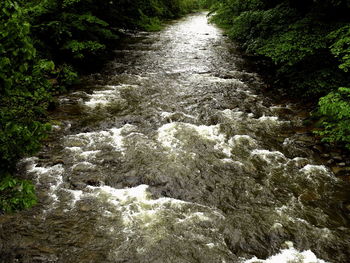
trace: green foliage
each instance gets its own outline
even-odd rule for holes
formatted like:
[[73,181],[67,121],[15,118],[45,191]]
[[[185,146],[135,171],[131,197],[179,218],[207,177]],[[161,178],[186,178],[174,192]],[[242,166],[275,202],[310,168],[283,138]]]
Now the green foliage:
[[2,13],[0,17],[0,56],[0,68],[1,70],[0,75],[2,84],[1,89],[9,89],[14,85],[22,80],[30,82],[32,79],[26,78],[25,74],[28,70],[31,62],[36,56],[36,51],[29,36],[30,25],[25,21],[18,5],[7,0],[5,0],[0,6]]
[[322,131],[318,131],[317,134],[323,136],[323,141],[330,142],[337,142],[344,143],[347,148],[350,149],[350,88],[340,88],[336,91],[332,92],[326,96],[320,99],[319,106],[320,104],[319,112],[324,115],[324,119],[322,123],[324,129]]
[[0,102],[0,210],[7,212],[11,212],[15,210],[28,208],[36,203],[33,185],[28,182],[12,178],[8,174],[14,167],[16,161],[23,156],[35,153],[40,147],[40,142],[46,135],[49,126],[37,120],[44,115],[47,104],[50,100],[50,96],[49,91],[51,86],[45,77],[46,73],[54,69],[54,62],[47,60],[41,60],[37,58],[37,53],[30,36],[30,25],[26,20],[23,12],[16,2],[5,0],[0,4],[2,12],[0,16],[0,91],[1,93]]
[[162,29],[162,23],[159,18],[155,17],[149,17],[144,14],[140,9],[139,11],[141,16],[140,17],[139,24],[140,28],[141,28],[147,31],[158,31]]
[[295,71],[294,67],[287,67],[279,69],[277,73],[283,78],[283,77],[287,79],[290,86],[289,91],[291,95],[303,97],[304,99],[308,98],[318,98],[329,92],[336,89],[344,83],[344,78],[343,73],[339,71],[336,65],[332,67],[328,64],[325,57],[325,61],[314,64],[313,58],[307,63],[303,65],[299,65],[299,71]]
[[[200,8],[199,1],[193,0],[148,0],[150,1],[142,0],[136,0],[138,1],[133,1],[132,8],[129,8],[128,12],[123,14],[128,16],[129,21],[137,27],[149,31],[157,31],[162,28],[161,23],[162,20],[172,18],[176,18]],[[131,10],[135,8],[137,12]]]
[[200,7],[196,0],[123,0],[119,1],[95,0],[84,1],[80,0],[49,0],[37,1],[33,0],[26,4],[26,8],[27,12],[30,16],[30,21],[33,25],[33,34],[36,40],[36,47],[42,56],[52,59],[58,64],[64,63],[68,62],[78,68],[80,68],[86,65],[86,61],[99,60],[109,48],[111,48],[120,37],[118,28],[137,28],[145,30],[154,31],[161,29],[161,20],[178,17]]
[[9,168],[13,165],[12,161],[29,154],[33,154],[37,152],[40,148],[42,140],[46,138],[46,135],[50,128],[49,124],[42,124],[41,122],[33,121],[21,122],[8,120],[0,132],[0,144],[1,142],[0,150],[2,153],[2,163],[1,167]]
[[88,41],[80,42],[76,40],[74,40],[67,42],[67,43],[63,48],[63,49],[68,50],[73,54],[74,58],[84,58],[84,53],[90,52],[90,54],[105,48],[105,45],[95,41]]
[[[228,29],[229,35],[235,40],[240,42],[247,53],[256,56],[261,56],[273,62],[276,66],[280,82],[282,81],[288,85],[292,84],[292,93],[298,96],[304,94],[308,96],[312,95],[315,97],[324,95],[334,88],[334,83],[345,83],[349,79],[340,69],[336,69],[336,56],[342,61],[340,68],[345,70],[348,66],[349,48],[349,26],[344,26],[347,12],[342,9],[349,8],[344,5],[344,1],[331,2],[327,1],[321,2],[305,2],[305,4],[284,0],[269,1],[265,0],[225,0],[217,1],[216,10],[213,20]],[[309,79],[305,79],[305,73],[314,75],[312,87]]]
[[274,63],[282,65],[292,66],[317,53],[321,49],[327,48],[326,42],[324,40],[327,34],[324,29],[325,25],[319,23],[315,23],[309,18],[304,18],[306,19],[298,20],[296,23],[290,24],[287,31],[276,34],[264,41],[262,46],[256,50],[258,54],[271,58]]
[[65,64],[64,64],[60,66],[56,72],[57,79],[58,81],[63,87],[70,86],[77,82],[78,76],[78,74],[71,65]]
[[54,59],[58,65],[67,61],[79,66],[80,61],[87,57],[97,57],[101,55],[107,44],[113,40],[119,39],[116,33],[104,19],[97,16],[98,8],[93,6],[91,1],[70,0],[70,1],[45,0],[38,2],[33,2],[28,10],[31,17],[31,21],[34,25],[33,30],[34,37],[36,38],[36,46],[42,55]]
[[45,137],[45,133],[48,129],[47,125],[39,120],[43,118],[45,114],[46,108],[51,98],[50,94],[51,86],[46,77],[47,72],[52,70],[55,67],[52,61],[38,59],[36,50],[30,37],[30,25],[26,20],[21,8],[14,1],[6,0],[1,3],[1,8],[3,12],[0,18],[0,90],[1,94],[0,101],[0,169],[9,169],[13,167],[15,160],[27,154],[31,154],[39,149],[40,141]]
[[328,36],[328,38],[335,42],[330,47],[333,55],[338,58],[341,62],[339,68],[345,71],[346,72],[348,72],[350,68],[350,25],[347,25],[335,31],[331,32]]
[[27,209],[31,207],[37,203],[37,200],[35,194],[35,190],[33,185],[30,181],[16,179],[10,176],[7,176],[0,180],[0,210],[7,212],[13,212],[17,210]]

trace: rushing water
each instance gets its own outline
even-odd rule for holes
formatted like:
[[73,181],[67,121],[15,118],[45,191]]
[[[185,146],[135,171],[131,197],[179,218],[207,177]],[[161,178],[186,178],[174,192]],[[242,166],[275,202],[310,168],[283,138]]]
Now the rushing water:
[[34,209],[14,215],[0,217],[0,262],[131,262],[177,263],[194,262],[297,263],[350,262],[350,238],[348,211],[343,203],[348,199],[349,187],[337,179],[327,167],[317,164],[312,152],[293,142],[293,129],[301,124],[291,105],[274,105],[259,92],[263,84],[258,75],[242,69],[243,61],[233,45],[215,26],[207,24],[206,14],[196,14],[173,23],[159,33],[141,33],[133,37],[116,52],[116,56],[104,73],[93,75],[82,89],[59,99],[60,107],[52,116],[58,121],[54,133],[43,151],[36,157],[25,159],[19,165],[23,177],[34,179],[40,202]]

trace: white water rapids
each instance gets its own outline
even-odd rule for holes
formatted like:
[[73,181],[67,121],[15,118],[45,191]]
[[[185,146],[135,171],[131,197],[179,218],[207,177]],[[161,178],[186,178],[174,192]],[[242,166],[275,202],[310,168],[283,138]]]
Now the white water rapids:
[[293,129],[301,124],[292,105],[275,105],[260,92],[264,84],[257,73],[250,72],[238,51],[221,30],[207,23],[206,14],[194,14],[170,24],[159,33],[139,33],[131,37],[115,51],[116,56],[109,64],[104,72],[90,76],[78,90],[59,98],[59,108],[51,116],[58,124],[40,155],[22,160],[19,166],[20,176],[31,179],[35,182],[40,203],[32,210],[0,217],[0,262],[40,262],[187,263],[344,263],[349,262],[350,234],[347,215],[341,206],[348,195],[348,188],[335,178],[329,168],[316,162],[311,150],[292,141]]

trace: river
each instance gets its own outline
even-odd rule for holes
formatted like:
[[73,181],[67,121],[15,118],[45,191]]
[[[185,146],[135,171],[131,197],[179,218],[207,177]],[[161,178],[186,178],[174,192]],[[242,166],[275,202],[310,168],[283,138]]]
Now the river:
[[24,159],[19,164],[20,175],[35,182],[40,203],[31,210],[0,217],[0,262],[43,262],[184,263],[325,263],[345,263],[350,261],[350,237],[348,212],[344,205],[349,196],[349,185],[337,179],[329,168],[319,163],[313,152],[294,141],[294,130],[302,124],[295,105],[274,103],[261,92],[264,83],[257,73],[250,71],[233,43],[215,26],[207,23],[206,13],[191,15],[169,24],[160,32],[135,34],[115,51],[115,57],[103,72],[86,77],[83,87],[59,98],[59,107],[51,116],[55,121],[54,131],[41,153],[34,157]]

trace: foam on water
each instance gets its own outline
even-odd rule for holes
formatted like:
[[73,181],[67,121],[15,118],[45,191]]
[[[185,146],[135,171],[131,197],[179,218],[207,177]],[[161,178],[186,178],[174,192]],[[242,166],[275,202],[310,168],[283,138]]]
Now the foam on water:
[[220,125],[206,126],[205,125],[197,126],[192,124],[184,123],[179,123],[175,122],[164,125],[158,129],[158,141],[165,147],[172,151],[177,151],[184,147],[186,143],[183,139],[183,135],[191,134],[191,136],[196,135],[201,139],[207,140],[215,143],[214,148],[215,150],[219,150],[223,153],[228,157],[231,157],[231,151],[232,147],[227,139],[225,134],[220,131]]
[[294,197],[292,197],[289,202],[289,204],[280,206],[275,208],[275,211],[278,216],[280,221],[276,222],[276,223],[280,224],[283,228],[283,224],[291,222],[294,224],[299,223],[297,224],[307,225],[307,227],[312,227],[312,226],[309,222],[302,218],[298,217],[296,211],[300,210],[303,206],[301,202],[297,199]]
[[92,170],[97,166],[89,162],[83,161],[85,162],[79,162],[74,164],[71,169],[73,170],[77,168],[81,169],[84,168],[84,170],[90,170],[90,169]]
[[310,250],[305,251],[301,252],[292,247],[290,247],[290,248],[282,250],[277,254],[265,260],[262,260],[255,257],[251,259],[245,261],[242,263],[328,263],[322,259],[318,259],[314,253]]
[[[100,153],[104,148],[106,146],[112,146],[114,150],[123,153],[124,149],[123,138],[122,132],[130,131],[134,126],[128,124],[121,128],[113,128],[105,131],[84,133],[68,136],[66,137],[64,142],[65,148],[68,152],[68,156],[69,160],[74,160],[74,164],[70,167],[69,171],[88,172],[96,169],[96,164],[92,163],[96,158],[96,155]],[[55,205],[60,201],[58,194],[61,189],[62,191],[70,194],[71,204],[72,208],[86,193],[78,190],[65,189],[63,186],[64,183],[63,176],[66,170],[62,164],[49,167],[42,167],[37,164],[38,158],[29,158],[22,161],[27,167],[27,172],[33,174],[37,185],[47,185],[50,189],[45,191],[45,195],[50,197],[51,201],[49,210],[55,208]]]
[[279,121],[278,117],[274,116],[263,116],[259,118],[259,121],[266,122],[270,122],[274,123]]
[[113,86],[109,85],[105,86],[106,90],[98,90],[94,91],[92,95],[87,95],[90,99],[83,104],[88,107],[93,109],[100,106],[105,106],[117,100],[123,102],[127,102],[123,99],[121,95],[121,91],[124,89],[133,88],[137,88],[140,86],[134,85],[128,85],[124,84],[122,85]]
[[160,141],[164,147],[174,150],[179,147],[181,142],[177,139],[175,137],[177,129],[177,123],[169,123],[171,124],[167,124],[158,129],[158,141]]
[[114,128],[104,131],[84,133],[73,135],[66,137],[65,144],[67,150],[71,152],[76,160],[90,160],[94,158],[105,146],[112,146],[115,151],[123,152],[125,150],[123,140],[124,137],[122,133],[133,128],[134,130],[134,126],[128,124],[120,128]]
[[148,193],[147,192],[148,186],[146,185],[140,185],[140,186],[132,188],[124,189],[118,189],[108,186],[97,187],[89,186],[88,188],[94,191],[96,195],[96,196],[103,195],[107,195],[109,196],[109,200],[115,204],[120,205],[128,203],[135,201],[147,200]]
[[116,98],[117,92],[116,94],[117,90],[115,89],[107,89],[109,90],[95,91],[94,91],[92,95],[89,95],[90,99],[90,100],[84,103],[85,105],[89,107],[94,108],[101,105],[105,105],[109,103],[111,100],[111,98]]
[[37,159],[33,158],[25,160],[29,163],[27,172],[35,174],[34,178],[36,179],[36,184],[39,185],[49,185],[49,190],[45,194],[49,196],[52,200],[51,208],[55,207],[54,206],[58,201],[57,191],[58,191],[63,183],[63,174],[65,170],[61,164],[56,165],[51,167],[39,167],[37,163],[36,164]]
[[288,124],[290,122],[288,121],[283,121],[278,118],[279,117],[273,116],[266,116],[264,115],[258,119],[258,122],[266,129],[270,129],[279,127],[284,124]]
[[[243,130],[244,133],[249,133],[253,130],[259,129],[263,131],[269,131],[273,130],[278,129],[283,126],[290,124],[290,122],[281,120],[275,116],[268,116],[264,115],[256,119],[254,113],[248,113],[248,114],[237,109],[231,110],[233,109],[227,109],[219,112],[220,116],[228,120],[236,127],[238,127]],[[249,95],[249,97],[253,97],[253,95]]]
[[128,87],[131,85],[123,85],[113,86],[107,85],[105,90],[98,90],[94,91],[92,95],[88,95],[89,98],[90,96],[90,100],[87,101],[83,104],[91,108],[95,108],[99,106],[104,106],[117,99],[123,100],[122,99],[120,93],[120,89],[124,87]]
[[238,87],[246,87],[246,84],[240,80],[235,78],[224,78],[213,76],[209,74],[193,74],[191,77],[192,79],[193,77],[195,81],[201,80],[199,81],[205,81],[211,83],[228,83]]
[[[96,187],[89,186],[87,191],[84,195],[92,197],[96,199],[100,202],[109,204],[110,206],[103,205],[105,209],[102,215],[113,220],[117,210],[121,214],[124,227],[122,231],[127,237],[136,239],[142,236],[142,239],[147,239],[149,243],[146,243],[145,246],[163,239],[168,235],[183,235],[186,228],[191,230],[187,237],[203,244],[212,243],[221,248],[226,250],[230,253],[226,246],[224,241],[214,224],[220,220],[224,220],[224,216],[218,211],[212,208],[198,204],[165,197],[157,199],[152,199],[148,191],[148,185],[141,185],[133,188],[123,189],[116,189],[108,186]],[[211,233],[217,233],[207,236],[200,231],[202,222],[206,222],[212,226]],[[115,234],[115,229],[109,229],[109,234]],[[178,231],[180,229],[184,229],[183,231],[173,233],[173,227]],[[118,256],[118,250],[113,253]],[[174,226],[169,228],[169,224]],[[154,232],[155,228],[158,231]]]
[[83,152],[82,151],[81,156],[84,158],[88,160],[89,159],[95,159],[96,155],[102,151],[100,150],[96,150],[94,151],[89,151]]
[[316,165],[308,164],[299,170],[300,171],[302,175],[312,183],[316,185],[320,185],[320,179],[318,178],[323,178],[323,182],[337,181],[338,179],[333,175],[331,171],[327,169],[324,165]]
[[161,115],[162,118],[165,119],[172,121],[176,121],[176,119],[181,118],[185,118],[194,120],[195,118],[196,120],[195,116],[194,116],[187,114],[186,114],[182,112],[162,112]]
[[282,162],[283,163],[284,163],[288,160],[287,159],[284,155],[284,154],[278,151],[273,151],[258,149],[256,149],[251,152],[252,157],[253,156],[257,156],[261,159],[268,163],[268,164],[273,163],[277,165],[278,164]]
[[311,165],[309,164],[307,165],[301,169],[300,168],[300,172],[302,172],[306,174],[312,174],[317,173],[326,175],[330,175],[330,174],[327,168],[323,165]]
[[221,116],[223,116],[229,119],[234,120],[240,119],[241,120],[245,113],[241,111],[236,111],[228,109],[224,110],[219,112],[223,115]]
[[229,142],[230,144],[231,145],[236,147],[241,146],[246,147],[244,148],[248,147],[251,148],[259,146],[258,145],[257,141],[250,136],[248,135],[236,135],[232,137]]
[[72,197],[71,202],[71,207],[74,208],[75,204],[82,198],[84,194],[83,191],[79,190],[63,189],[67,192],[70,193],[71,197]]

